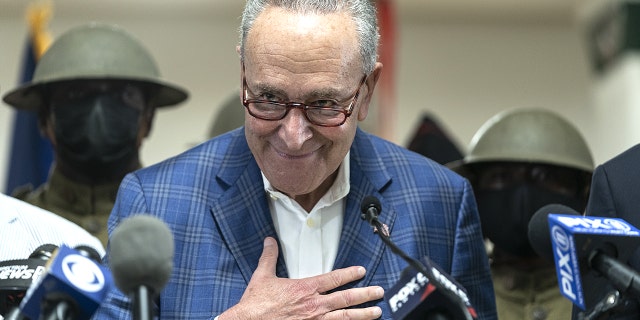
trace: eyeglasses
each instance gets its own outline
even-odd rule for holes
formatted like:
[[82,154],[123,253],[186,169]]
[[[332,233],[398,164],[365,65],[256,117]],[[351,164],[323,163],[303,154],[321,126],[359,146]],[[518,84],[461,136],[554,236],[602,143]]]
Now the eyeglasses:
[[312,102],[310,104],[294,102],[283,102],[270,100],[256,99],[247,99],[248,93],[246,79],[243,73],[243,93],[242,100],[243,104],[247,109],[250,115],[256,118],[269,121],[276,121],[285,118],[289,111],[293,108],[300,108],[309,122],[315,125],[326,127],[332,127],[341,126],[352,113],[358,97],[361,88],[367,78],[366,74],[363,77],[355,93],[350,100],[348,106],[344,107],[345,102],[341,103],[331,99],[325,99]]

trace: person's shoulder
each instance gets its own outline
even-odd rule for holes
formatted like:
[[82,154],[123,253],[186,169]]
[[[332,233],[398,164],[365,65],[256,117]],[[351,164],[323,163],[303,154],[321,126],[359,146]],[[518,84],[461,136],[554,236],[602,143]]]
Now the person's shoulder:
[[34,191],[33,185],[31,183],[27,183],[29,184],[22,185],[15,188],[11,191],[11,197],[25,201]]
[[159,185],[169,186],[186,185],[192,186],[197,181],[209,185],[209,180],[214,178],[222,171],[236,173],[246,166],[252,159],[251,153],[244,136],[244,131],[240,128],[205,141],[175,156],[137,170],[126,176],[121,186],[136,180],[135,184],[140,184],[157,187]]
[[0,193],[0,205],[3,209],[2,212],[5,213],[8,211],[20,213],[18,214],[22,215],[46,215],[50,214],[56,216],[56,215],[29,203],[21,199],[3,194]]
[[631,160],[635,162],[637,162],[640,158],[640,144],[636,144],[636,145],[626,150],[612,158],[606,162],[604,163],[613,162],[622,162]]
[[[3,210],[0,213],[2,227],[10,227],[13,232],[20,232],[21,242],[25,242],[23,246],[36,246],[47,243],[58,245],[65,244],[72,247],[79,245],[87,245],[97,250],[100,255],[104,255],[105,251],[102,245],[98,239],[76,224],[54,213],[41,208],[16,198],[11,197],[4,194],[0,194],[0,206]],[[10,239],[3,239],[4,242]]]
[[172,170],[177,166],[183,167],[186,166],[191,167],[216,165],[227,159],[241,155],[246,155],[249,151],[244,134],[243,127],[237,129],[204,141],[176,155],[156,163],[137,170],[137,173],[142,174],[149,172]]
[[640,160],[640,143],[630,148],[617,155],[603,163],[603,166],[608,167],[614,167],[631,165],[631,164],[635,166]]
[[[445,166],[440,164],[433,160],[399,145],[372,134],[361,131],[358,143],[369,153],[364,153],[364,156],[372,156],[379,157],[383,165],[389,169],[416,172],[421,176],[437,176],[446,180],[460,183],[465,179]],[[371,147],[366,146],[367,141],[371,142]]]

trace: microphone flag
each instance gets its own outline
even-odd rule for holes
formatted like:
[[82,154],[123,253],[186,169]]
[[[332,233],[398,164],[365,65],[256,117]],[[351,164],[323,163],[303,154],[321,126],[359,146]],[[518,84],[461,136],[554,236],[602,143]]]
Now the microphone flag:
[[[393,287],[385,291],[385,299],[388,303],[390,307],[393,319],[424,319],[425,315],[434,314],[438,314],[447,315],[449,319],[468,319],[464,312],[468,312],[473,319],[477,319],[477,314],[474,308],[473,308],[463,287],[426,256],[421,261],[427,270],[431,270],[433,278],[431,282],[427,276],[411,267],[408,267],[402,272],[401,277]],[[458,299],[453,299],[448,295],[442,292],[437,287],[432,281],[439,283],[437,284],[456,295]],[[463,302],[465,310],[461,309],[459,301]]]
[[[589,309],[595,305],[604,294],[608,285],[608,280],[597,272],[589,268],[590,260],[597,251],[615,257],[618,261],[627,262],[634,250],[620,250],[616,248],[637,248],[640,244],[640,230],[620,218],[610,218],[556,214],[548,214],[549,229],[559,286],[561,293],[575,305],[584,310]],[[584,290],[585,283],[592,289]]]
[[113,280],[111,274],[107,268],[96,263],[79,252],[67,246],[63,245],[55,252],[53,257],[49,260],[45,271],[29,289],[21,303],[20,308],[23,314],[32,319],[38,319],[42,311],[42,307],[48,300],[65,299],[70,300],[76,309],[76,319],[89,319],[105,298],[113,285]]

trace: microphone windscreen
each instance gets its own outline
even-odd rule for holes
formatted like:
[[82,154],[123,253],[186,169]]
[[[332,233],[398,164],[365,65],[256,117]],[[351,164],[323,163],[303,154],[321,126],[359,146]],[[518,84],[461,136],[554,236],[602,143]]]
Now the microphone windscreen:
[[548,204],[537,210],[530,220],[528,226],[528,238],[531,245],[535,252],[540,256],[550,261],[554,261],[554,256],[551,241],[548,218],[548,214],[557,214],[580,215],[577,211],[567,206],[559,204]]
[[381,211],[381,206],[380,202],[378,198],[374,196],[368,195],[362,200],[361,205],[361,212],[365,214],[368,210],[368,209],[373,207],[374,208],[379,212]]
[[146,286],[155,294],[159,293],[166,284],[169,278],[173,268],[174,241],[171,231],[164,222],[150,215],[135,215],[123,221],[112,233],[109,245],[109,262],[116,285],[123,293],[131,293],[141,286]]
[[29,259],[36,259],[49,260],[52,256],[54,251],[55,252],[58,248],[59,247],[53,244],[43,244],[38,247],[33,251],[29,257]]
[[97,250],[89,246],[84,245],[80,245],[73,248],[77,251],[83,256],[84,256],[90,259],[95,262],[100,263],[101,263],[101,257]]

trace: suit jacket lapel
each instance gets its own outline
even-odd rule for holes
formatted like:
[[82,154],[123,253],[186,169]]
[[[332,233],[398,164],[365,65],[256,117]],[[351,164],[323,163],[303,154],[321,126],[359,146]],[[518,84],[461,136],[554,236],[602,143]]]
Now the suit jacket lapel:
[[[382,162],[376,155],[374,147],[364,133],[358,130],[354,144],[351,149],[350,160],[350,191],[347,198],[345,215],[338,253],[334,267],[335,269],[358,265],[365,267],[367,273],[364,279],[356,284],[359,286],[369,286],[375,272],[381,261],[386,247],[378,235],[373,232],[373,228],[365,221],[361,219],[361,212],[360,207],[362,199],[367,195],[373,195],[380,199],[382,206],[381,222],[387,224],[391,231],[396,214],[394,210],[386,204],[380,192],[390,181],[390,175],[386,171]],[[353,287],[357,285],[353,283],[344,287]]]
[[[211,213],[220,231],[222,240],[237,262],[243,276],[248,283],[258,264],[262,251],[264,238],[270,236],[277,239],[277,235],[272,221],[263,185],[260,171],[246,144],[244,136],[240,135],[241,139],[236,139],[231,143],[230,154],[224,159],[228,166],[223,166],[218,175],[216,180],[229,186],[217,199],[213,199],[211,206]],[[276,272],[279,277],[288,277],[283,257],[279,255]]]

